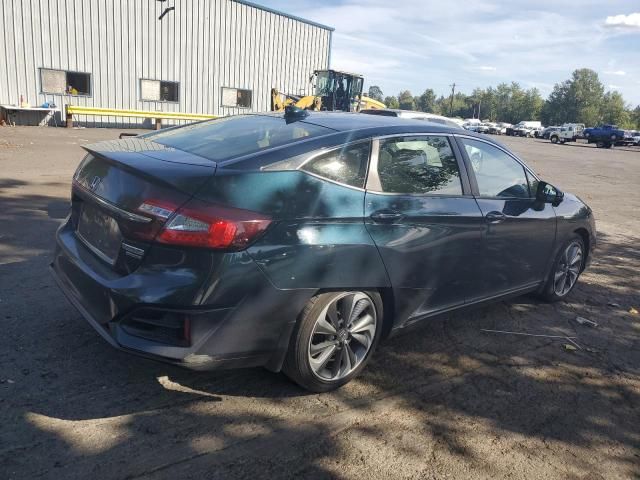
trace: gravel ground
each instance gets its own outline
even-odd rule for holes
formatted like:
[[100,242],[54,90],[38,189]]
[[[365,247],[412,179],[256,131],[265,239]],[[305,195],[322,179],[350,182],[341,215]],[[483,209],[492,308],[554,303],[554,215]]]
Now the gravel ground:
[[[82,155],[80,144],[117,137],[118,130],[19,128],[0,128],[0,345],[0,479],[43,478],[307,478],[640,478],[640,315],[628,312],[633,307],[640,310],[640,250],[640,150],[631,148],[599,149],[582,144],[559,146],[542,141],[509,137],[501,139],[547,180],[578,195],[593,207],[598,221],[599,243],[596,259],[568,301],[550,306],[526,296],[428,322],[421,328],[383,343],[362,376],[337,392],[320,395],[304,393],[283,376],[256,369],[198,374],[125,354],[111,349],[64,299],[47,272],[55,229],[66,215],[71,176]],[[484,333],[482,328],[577,337],[580,350],[568,352],[559,340]],[[583,327],[573,320],[578,315],[597,321],[598,328]]]

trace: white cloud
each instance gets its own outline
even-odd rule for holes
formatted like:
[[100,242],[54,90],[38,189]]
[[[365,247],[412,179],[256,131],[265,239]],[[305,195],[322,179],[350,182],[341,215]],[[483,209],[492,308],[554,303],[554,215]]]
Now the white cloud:
[[[600,73],[605,85],[610,82],[621,86],[625,93],[626,100],[636,104],[640,103],[640,90],[635,88],[640,77],[640,69],[630,58],[640,47],[640,35],[628,35],[630,28],[607,28],[603,11],[600,5],[591,4],[579,9],[557,9],[557,1],[538,0],[516,10],[508,0],[484,0],[480,2],[426,2],[422,0],[404,0],[394,3],[387,0],[333,0],[318,4],[316,0],[255,0],[283,10],[333,27],[332,67],[365,74],[365,86],[378,85],[387,96],[408,89],[416,94],[430,87],[438,94],[448,95],[453,82],[461,92],[469,93],[475,88],[515,81],[526,87],[536,86],[546,96],[556,83],[565,81],[576,68],[590,68]],[[632,8],[620,6],[618,12],[633,12],[639,0],[622,0]],[[627,14],[624,21],[611,19],[608,23],[629,23]],[[626,47],[620,48],[621,35],[625,36]],[[587,44],[590,48],[576,48]],[[571,51],[571,55],[557,54]]]
[[627,15],[622,14],[613,16],[608,16],[605,21],[605,26],[610,27],[619,27],[636,29],[640,29],[640,13],[632,13]]
[[621,86],[617,85],[610,84],[606,86],[608,87],[608,88],[612,90],[618,90],[622,88]]

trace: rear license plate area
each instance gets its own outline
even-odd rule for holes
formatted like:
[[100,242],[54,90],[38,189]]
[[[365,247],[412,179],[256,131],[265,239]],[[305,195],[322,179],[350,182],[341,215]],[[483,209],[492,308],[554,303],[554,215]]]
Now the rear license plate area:
[[89,204],[83,202],[76,232],[81,241],[100,258],[109,264],[114,265],[117,259],[119,253],[122,240],[122,236],[117,221],[97,208]]

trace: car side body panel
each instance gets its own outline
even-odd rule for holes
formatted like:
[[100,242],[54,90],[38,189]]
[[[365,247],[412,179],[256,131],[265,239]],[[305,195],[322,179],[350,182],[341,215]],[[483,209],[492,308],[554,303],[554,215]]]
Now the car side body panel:
[[265,235],[249,248],[248,252],[259,265],[276,288],[283,289],[308,288],[376,288],[389,286],[387,274],[374,244],[365,227],[363,219],[364,190],[332,182],[298,170],[286,171],[241,172],[233,171],[226,173],[221,169],[220,174],[215,177],[198,193],[198,197],[211,202],[227,204],[269,215],[274,222]]

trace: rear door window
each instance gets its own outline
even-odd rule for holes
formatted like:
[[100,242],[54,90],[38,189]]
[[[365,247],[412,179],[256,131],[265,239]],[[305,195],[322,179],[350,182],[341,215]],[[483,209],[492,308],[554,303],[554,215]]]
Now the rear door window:
[[370,151],[370,142],[366,141],[348,145],[314,157],[302,165],[300,169],[318,176],[341,183],[360,188],[364,187]]
[[267,149],[297,142],[308,138],[320,136],[335,132],[335,130],[302,121],[287,123],[282,116],[258,115],[241,115],[192,124],[182,127],[145,135],[148,140],[194,154],[217,162],[259,152]]
[[378,175],[382,191],[387,193],[416,194],[463,195],[462,186],[457,162],[448,138],[444,136],[420,136],[416,137],[400,137],[382,140],[380,144],[378,159]]

